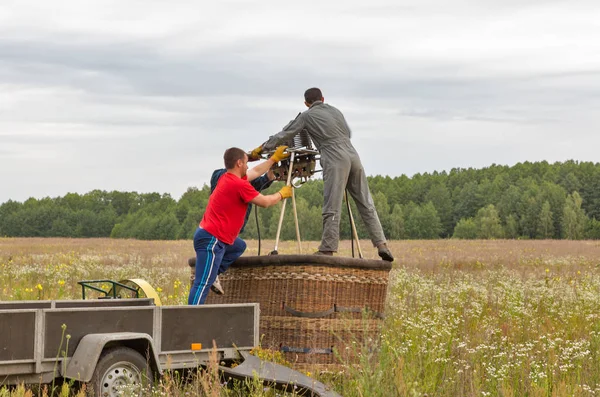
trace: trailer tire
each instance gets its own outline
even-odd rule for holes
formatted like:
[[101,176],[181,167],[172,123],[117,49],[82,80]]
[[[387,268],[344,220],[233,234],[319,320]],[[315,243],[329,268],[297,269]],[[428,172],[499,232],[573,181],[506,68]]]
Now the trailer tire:
[[153,371],[148,361],[139,353],[135,350],[127,347],[117,347],[106,350],[101,356],[97,364],[89,385],[93,388],[93,395],[100,397],[114,397],[123,395],[126,388],[128,395],[141,395],[143,390],[152,384],[153,376]]

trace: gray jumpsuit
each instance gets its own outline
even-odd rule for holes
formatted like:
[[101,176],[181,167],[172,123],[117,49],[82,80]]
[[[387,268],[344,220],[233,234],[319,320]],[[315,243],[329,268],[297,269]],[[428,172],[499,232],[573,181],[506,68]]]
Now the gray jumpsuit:
[[302,113],[280,132],[272,136],[264,145],[264,150],[272,150],[282,142],[287,141],[305,128],[314,142],[321,155],[321,164],[323,171],[324,188],[323,221],[323,233],[319,251],[337,251],[339,240],[339,228],[343,197],[345,188],[353,198],[362,219],[375,246],[386,242],[384,234],[370,193],[366,176],[358,154],[350,141],[351,131],[343,115],[337,108],[319,101],[315,101],[308,110]]

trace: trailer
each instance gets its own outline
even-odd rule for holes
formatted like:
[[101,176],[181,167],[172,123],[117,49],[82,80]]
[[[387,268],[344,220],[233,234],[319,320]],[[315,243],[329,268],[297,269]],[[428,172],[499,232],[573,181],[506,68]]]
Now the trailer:
[[[96,396],[118,396],[123,385],[143,386],[169,370],[195,369],[208,365],[211,354],[217,353],[220,371],[227,377],[238,379],[261,379],[265,385],[283,390],[293,389],[300,394],[319,397],[341,397],[325,385],[301,373],[277,364],[260,360],[249,352],[259,344],[259,305],[255,303],[188,306],[156,306],[153,299],[134,299],[59,300],[45,301],[18,301],[0,302],[0,385],[49,383],[58,377],[88,383]],[[229,366],[234,362],[240,365]]]

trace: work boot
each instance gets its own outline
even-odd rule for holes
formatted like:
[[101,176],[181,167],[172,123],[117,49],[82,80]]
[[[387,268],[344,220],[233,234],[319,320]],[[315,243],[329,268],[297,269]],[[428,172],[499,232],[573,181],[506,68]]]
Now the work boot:
[[333,251],[319,251],[321,250],[314,252],[314,255],[329,256],[333,256]]
[[386,261],[393,262],[394,258],[391,252],[388,248],[386,243],[382,243],[377,246],[378,251],[378,255],[384,260]]
[[224,290],[219,280],[218,275],[210,289],[215,293],[219,295],[224,295]]

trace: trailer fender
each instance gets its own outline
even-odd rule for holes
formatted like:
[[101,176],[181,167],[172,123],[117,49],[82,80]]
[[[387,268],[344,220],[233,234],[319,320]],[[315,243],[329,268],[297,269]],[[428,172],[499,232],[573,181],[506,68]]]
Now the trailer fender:
[[60,374],[64,377],[87,383],[91,380],[97,364],[103,351],[107,348],[122,346],[132,348],[138,352],[149,361],[155,374],[162,374],[162,370],[151,336],[145,333],[123,332],[116,333],[92,334],[85,335],[79,343],[73,355],[69,360],[65,370]]

